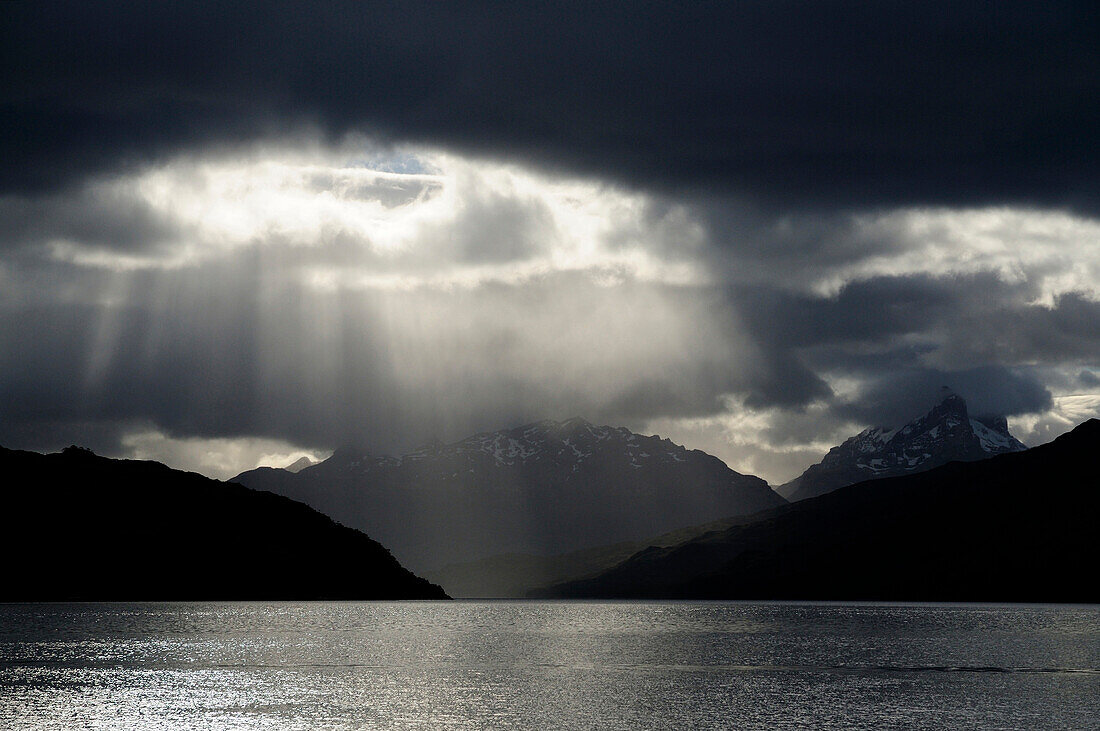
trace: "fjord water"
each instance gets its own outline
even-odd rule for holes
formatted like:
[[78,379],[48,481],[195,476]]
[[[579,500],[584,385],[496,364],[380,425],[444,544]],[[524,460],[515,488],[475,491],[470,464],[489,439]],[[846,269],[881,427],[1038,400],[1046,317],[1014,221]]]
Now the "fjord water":
[[463,728],[921,728],[1082,729],[1100,727],[1100,606],[925,605],[757,603],[351,602],[347,603],[0,604],[0,728],[162,728],[166,729]]

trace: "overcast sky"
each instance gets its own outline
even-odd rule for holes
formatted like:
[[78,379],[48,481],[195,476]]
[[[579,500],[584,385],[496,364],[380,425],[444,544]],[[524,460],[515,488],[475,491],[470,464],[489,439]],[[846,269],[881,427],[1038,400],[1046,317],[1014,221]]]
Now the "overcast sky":
[[896,424],[926,409],[944,384],[964,395],[976,413],[1003,413],[1024,443],[1042,443],[1100,411],[1100,11],[1094,2],[588,2],[577,3],[198,3],[3,3],[0,7],[0,403],[0,445],[43,451],[80,443],[109,455],[151,458],[220,477],[353,443],[380,454],[534,420],[576,416],[665,436],[723,457],[734,469],[783,483],[864,426]]

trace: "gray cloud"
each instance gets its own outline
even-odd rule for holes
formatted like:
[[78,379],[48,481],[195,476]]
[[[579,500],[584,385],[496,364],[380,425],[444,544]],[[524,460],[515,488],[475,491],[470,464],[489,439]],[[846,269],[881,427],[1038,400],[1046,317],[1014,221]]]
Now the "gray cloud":
[[[0,21],[0,226],[0,444],[42,448],[80,441],[118,453],[125,435],[147,428],[180,437],[273,439],[323,449],[354,439],[379,452],[553,415],[637,424],[716,419],[732,408],[765,415],[753,445],[736,447],[765,469],[788,470],[820,441],[858,423],[895,423],[923,410],[945,384],[966,395],[976,413],[1033,414],[1051,408],[1053,393],[1100,386],[1100,255],[1088,217],[1100,212],[1100,68],[1095,50],[1098,16],[1088,3],[771,3],[464,5],[410,2],[394,8],[368,4],[281,4],[277,12],[240,5],[11,4]],[[584,196],[624,190],[635,196],[569,244],[599,249],[604,259],[552,265],[568,235],[544,198],[470,174],[451,184],[400,146],[404,142],[436,146],[544,173],[588,176]],[[323,153],[327,162],[301,172],[304,192],[364,209],[300,224],[266,214],[301,200],[250,199],[239,208],[261,222],[242,234],[201,206],[219,203],[202,163],[262,158],[267,145]],[[450,213],[413,224],[394,242],[390,218],[366,232],[355,221],[445,199],[450,184],[460,189]],[[167,198],[199,193],[200,217],[149,202],[142,173],[174,174]],[[987,205],[995,221],[966,219],[964,208]],[[341,155],[367,167],[339,169]]]
[[[180,436],[260,436],[325,448],[353,439],[381,452],[536,418],[581,414],[615,423],[721,414],[725,394],[740,394],[748,408],[794,410],[790,419],[773,423],[762,437],[778,446],[807,437],[807,423],[897,423],[924,411],[945,384],[966,396],[975,413],[1027,414],[1050,408],[1052,395],[1032,369],[1015,365],[1043,357],[1052,365],[1063,364],[1066,352],[1043,353],[1042,343],[1019,348],[1010,360],[970,368],[943,369],[927,365],[936,348],[891,348],[900,337],[936,332],[953,322],[976,341],[967,362],[978,363],[985,348],[971,329],[974,290],[997,291],[985,278],[867,282],[845,288],[833,299],[760,291],[730,299],[722,289],[627,283],[609,289],[582,273],[550,275],[525,283],[483,285],[469,290],[313,291],[295,279],[272,278],[281,253],[257,249],[191,270],[130,272],[125,305],[54,303],[6,310],[0,330],[0,410],[4,415],[0,444],[43,438],[46,424],[115,424],[120,432],[148,423]],[[1100,353],[1100,337],[1080,311],[1082,301],[1063,297],[1067,311],[1017,303],[1011,320],[1052,340],[1083,338],[1070,352]],[[834,394],[820,374],[848,374],[864,384],[853,397]],[[815,401],[830,405],[810,420],[792,415]],[[99,272],[76,269],[68,276],[100,280]]]
[[936,362],[940,367],[956,370],[974,364],[1004,364],[1090,362],[1100,351],[1100,303],[1075,291],[1055,296],[1051,306],[1034,302],[1035,288],[1032,282],[1008,283],[992,272],[966,276],[929,274],[871,278],[846,285],[834,296],[818,296],[766,288],[739,288],[731,296],[745,316],[748,328],[759,340],[774,340],[777,346],[806,349],[817,367],[878,369]]
[[81,246],[122,251],[146,251],[169,246],[187,232],[181,230],[181,224],[137,197],[130,191],[108,188],[104,186],[87,185],[67,193],[35,197],[12,195],[0,197],[0,249],[18,246],[32,246],[58,240],[79,242]]
[[242,251],[232,265],[223,261],[190,270],[142,271],[128,273],[126,303],[49,304],[11,308],[0,314],[0,443],[19,444],[43,431],[33,425],[56,423],[154,424],[174,436],[270,436],[305,445],[332,446],[352,438],[379,452],[408,447],[432,437],[457,438],[470,432],[538,418],[579,414],[617,422],[635,415],[715,413],[721,394],[771,378],[771,368],[747,341],[738,346],[736,334],[724,331],[710,306],[721,302],[693,291],[641,283],[609,288],[593,281],[587,273],[549,275],[520,285],[492,284],[465,290],[315,291],[295,279],[270,278],[274,262],[264,262],[264,253]]
[[763,4],[586,2],[552,7],[526,3],[497,5],[409,2],[398,5],[281,3],[277,11],[243,3],[149,5],[64,3],[14,5],[4,12],[0,113],[6,133],[0,140],[0,186],[26,191],[78,181],[91,171],[162,157],[174,150],[238,142],[311,124],[334,136],[351,131],[519,157],[668,190],[716,188],[773,206],[842,208],[884,205],[1022,203],[1096,210],[1100,79],[1094,45],[1100,30],[1093,5],[1083,2],[968,4],[953,2],[811,2]]
[[557,236],[551,214],[541,201],[521,198],[514,195],[486,189],[482,184],[470,182],[471,194],[464,202],[455,219],[444,224],[430,236],[439,243],[438,257],[477,263],[523,260],[550,248]]
[[[314,286],[305,274],[318,265],[349,273],[445,274],[457,266],[519,262],[552,250],[560,234],[544,200],[469,180],[452,216],[419,230],[413,248],[380,254],[364,234],[338,228],[298,242],[294,233],[263,229],[259,238],[180,267],[115,272],[59,261],[29,249],[3,259],[18,285],[0,307],[0,443],[41,448],[60,447],[87,432],[94,446],[124,451],[123,438],[136,430],[159,429],[172,436],[270,438],[321,450],[352,440],[381,452],[548,416],[582,415],[607,422],[633,424],[721,416],[731,395],[745,408],[771,414],[755,436],[787,456],[752,453],[753,464],[785,471],[812,451],[802,446],[853,423],[893,424],[924,411],[945,384],[966,395],[976,412],[1033,413],[1051,407],[1051,389],[1067,366],[1093,369],[1100,346],[1100,304],[1079,292],[1056,294],[1050,304],[1038,304],[1041,276],[1006,279],[997,271],[857,277],[829,295],[807,289],[808,273],[847,268],[871,257],[906,256],[908,242],[882,234],[868,246],[838,243],[857,230],[849,217],[814,217],[787,226],[747,214],[741,230],[774,242],[777,253],[762,244],[743,251],[711,240],[676,251],[674,230],[691,230],[695,208],[658,198],[608,236],[612,253],[640,246],[668,262],[747,257],[759,266],[753,280],[676,285],[642,281],[626,270],[607,283],[601,270],[560,271],[441,287],[415,283],[395,289]],[[137,230],[119,253],[140,253],[144,235],[153,251],[193,234],[189,225],[113,193],[134,189],[123,185],[55,194],[39,200],[24,229],[57,225],[82,246],[100,247],[110,240],[99,232],[134,221],[129,211],[145,209],[158,226]],[[317,195],[341,189],[347,182],[332,177],[305,181]],[[837,377],[861,384],[855,393],[833,391]],[[110,225],[100,228],[97,217],[68,215],[73,209],[99,213]],[[414,199],[440,193],[413,185]]]
[[[819,296],[761,287],[736,289],[731,295],[754,341],[761,347],[796,354],[808,372],[852,379],[862,386],[853,394],[843,395],[815,392],[796,404],[824,398],[835,415],[817,413],[816,420],[826,432],[830,419],[877,425],[899,424],[921,414],[942,397],[939,390],[945,385],[965,396],[974,412],[1013,415],[1042,412],[1052,407],[1050,387],[1069,388],[1060,374],[1064,368],[1095,363],[1100,350],[1100,303],[1074,292],[1055,297],[1052,306],[1033,302],[1034,285],[1028,282],[1007,283],[992,273],[973,275],[881,277],[847,284],[834,296]],[[784,404],[778,398],[747,402],[757,408]],[[781,446],[786,437],[776,432],[766,439]],[[1078,379],[1087,388],[1095,385],[1085,376]]]

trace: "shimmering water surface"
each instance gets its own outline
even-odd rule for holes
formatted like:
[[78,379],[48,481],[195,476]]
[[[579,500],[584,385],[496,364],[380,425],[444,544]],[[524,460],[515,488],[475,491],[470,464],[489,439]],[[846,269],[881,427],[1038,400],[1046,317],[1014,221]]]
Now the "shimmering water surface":
[[767,603],[603,603],[455,602],[451,603],[244,603],[0,605],[0,728],[316,729],[321,728],[739,728],[881,728],[1100,729],[1100,606],[854,605]]

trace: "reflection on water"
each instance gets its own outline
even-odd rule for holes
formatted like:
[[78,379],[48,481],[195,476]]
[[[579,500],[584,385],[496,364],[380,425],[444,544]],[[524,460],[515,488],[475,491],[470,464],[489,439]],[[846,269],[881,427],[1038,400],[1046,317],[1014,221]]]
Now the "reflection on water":
[[249,603],[0,605],[0,728],[473,728],[935,728],[1100,728],[1100,607],[742,603],[610,603],[456,602],[452,603]]

